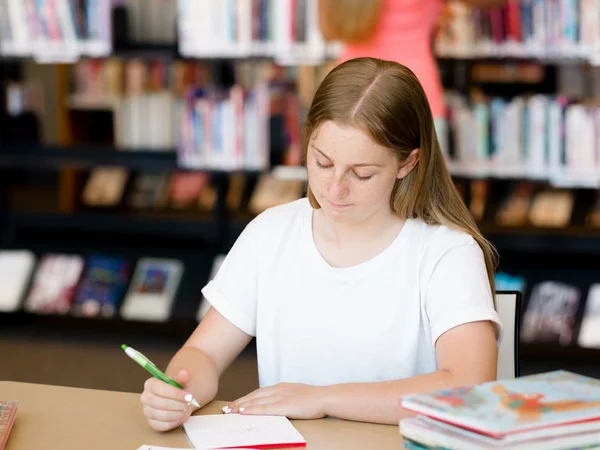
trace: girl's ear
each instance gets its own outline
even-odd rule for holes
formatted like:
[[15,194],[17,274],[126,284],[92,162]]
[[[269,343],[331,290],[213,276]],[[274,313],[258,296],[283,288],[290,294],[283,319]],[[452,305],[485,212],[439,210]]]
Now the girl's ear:
[[412,170],[419,161],[420,153],[420,149],[418,148],[412,151],[403,163],[398,171],[397,178],[401,179],[407,176]]

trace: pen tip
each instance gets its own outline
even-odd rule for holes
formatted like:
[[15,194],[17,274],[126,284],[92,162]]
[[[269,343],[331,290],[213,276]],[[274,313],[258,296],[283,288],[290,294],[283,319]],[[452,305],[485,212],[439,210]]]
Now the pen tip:
[[127,345],[123,344],[122,343],[121,347],[124,351],[125,350],[127,349]]

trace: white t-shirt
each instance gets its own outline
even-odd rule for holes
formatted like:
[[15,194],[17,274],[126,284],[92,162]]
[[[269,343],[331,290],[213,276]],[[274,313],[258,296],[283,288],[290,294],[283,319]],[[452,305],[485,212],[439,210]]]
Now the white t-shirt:
[[494,308],[482,250],[470,235],[441,226],[431,226],[418,219],[407,220],[400,233],[386,249],[368,261],[346,268],[334,268],[325,261],[315,245],[312,232],[313,210],[307,198],[266,210],[249,224],[231,249],[215,277],[201,292],[213,307],[238,328],[256,338],[260,387],[285,382],[295,382],[313,385],[326,385],[350,382],[372,382],[399,379],[437,371],[434,342],[446,331],[463,323],[484,320],[494,321],[501,331],[500,319]]

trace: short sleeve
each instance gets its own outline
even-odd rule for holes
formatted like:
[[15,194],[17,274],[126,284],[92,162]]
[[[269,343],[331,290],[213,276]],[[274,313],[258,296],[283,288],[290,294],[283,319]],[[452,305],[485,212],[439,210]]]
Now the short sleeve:
[[248,335],[255,336],[256,330],[256,320],[258,281],[258,263],[254,242],[258,240],[257,219],[253,220],[243,231],[224,259],[214,278],[202,289],[202,293],[207,301],[222,315],[234,325]]
[[443,333],[457,326],[471,322],[489,320],[496,324],[497,330],[497,344],[499,344],[502,336],[502,325],[498,314],[495,309],[486,269],[483,252],[475,240],[455,247],[446,251],[436,263],[426,288],[425,309],[429,319],[433,346]]

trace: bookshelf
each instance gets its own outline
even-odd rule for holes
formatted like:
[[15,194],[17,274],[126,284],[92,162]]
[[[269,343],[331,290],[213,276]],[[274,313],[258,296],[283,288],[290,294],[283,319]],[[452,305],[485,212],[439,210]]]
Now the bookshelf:
[[177,160],[175,149],[166,149],[162,151],[138,149],[134,151],[120,150],[111,147],[73,146],[68,147],[50,146],[3,145],[0,151],[0,169],[58,169],[65,166],[82,169],[87,169],[105,165],[126,167],[130,169],[163,170],[173,170],[178,169]]
[[[187,171],[181,166],[175,147],[126,149],[106,144],[76,142],[72,140],[48,145],[41,142],[18,145],[3,142],[0,151],[0,244],[3,248],[30,248],[37,253],[67,251],[88,254],[99,249],[135,259],[147,254],[179,258],[186,264],[186,272],[169,321],[160,323],[130,322],[116,316],[110,319],[36,315],[20,311],[0,314],[0,324],[17,326],[29,324],[49,328],[89,329],[100,332],[127,331],[140,334],[153,333],[186,337],[198,321],[194,320],[199,301],[199,289],[208,278],[214,257],[227,251],[253,216],[246,206],[234,211],[226,206],[231,181],[229,171],[214,169],[208,170],[217,192],[214,210],[209,213],[199,211],[131,210],[127,208],[85,209],[79,205],[38,210],[17,210],[10,207],[6,197],[12,181],[44,174],[60,178],[52,189],[61,190],[61,174],[66,167],[81,175],[101,166],[119,166],[134,172],[150,171],[167,172]],[[600,268],[597,258],[600,253],[600,230],[586,224],[585,214],[594,208],[593,192],[600,187],[600,169],[591,172],[535,170],[522,161],[508,168],[474,164],[468,158],[461,162],[451,161],[450,171],[459,184],[464,184],[466,201],[471,201],[470,187],[475,180],[485,180],[494,189],[488,200],[489,210],[479,223],[485,236],[496,245],[503,259],[503,268],[524,274],[531,280],[543,280],[545,275],[531,270],[537,267],[553,270],[552,276],[564,276],[567,281],[580,282],[575,271],[561,272],[561,268],[585,268],[584,285],[595,281],[593,272]],[[200,26],[186,38],[169,37],[169,33],[148,37],[136,27],[138,11],[118,8],[112,12],[113,27],[109,41],[103,40],[103,48],[81,45],[78,57],[92,56],[99,57],[117,56],[126,60],[147,60],[199,62],[208,64],[217,83],[234,72],[231,67],[238,61],[252,62],[275,61],[287,67],[303,64],[317,66],[328,58],[334,58],[340,47],[326,45],[314,35],[309,46],[298,45],[283,36],[290,32],[284,27],[275,27],[273,41],[262,37],[241,43],[224,42],[224,34],[206,36]],[[437,42],[437,57],[453,76],[452,83],[466,93],[476,84],[494,88],[494,95],[511,97],[536,87],[551,95],[555,89],[555,79],[515,86],[519,83],[486,82],[467,74],[476,63],[486,62],[512,65],[532,62],[546,66],[596,65],[600,38],[588,46],[562,47],[560,53],[534,47],[522,34],[518,45],[506,38],[513,30],[494,44],[484,40],[480,46],[468,38],[485,28],[485,19],[470,20],[471,16],[458,14],[459,19],[469,21],[464,38],[451,46],[446,42]],[[494,213],[501,204],[509,186],[527,179],[540,187],[565,188],[577,193],[576,203],[567,226],[554,228],[525,225],[509,227],[495,224]],[[579,360],[598,356],[600,351],[569,346],[522,344],[522,357],[541,358],[556,357]],[[36,49],[17,52],[9,46],[0,56],[0,64],[32,61],[51,63],[64,62],[61,55],[49,53],[50,60],[36,59]],[[286,166],[274,169],[276,176],[289,179],[304,178],[303,172]],[[217,38],[222,51],[206,52],[206,43]],[[188,17],[188,25],[209,6],[206,1]],[[234,170],[256,179],[268,170]],[[72,109],[95,111],[94,106],[71,103]],[[222,18],[228,15],[227,5],[215,14]],[[270,147],[271,155],[279,150],[276,143]],[[287,13],[277,7],[275,17]]]

